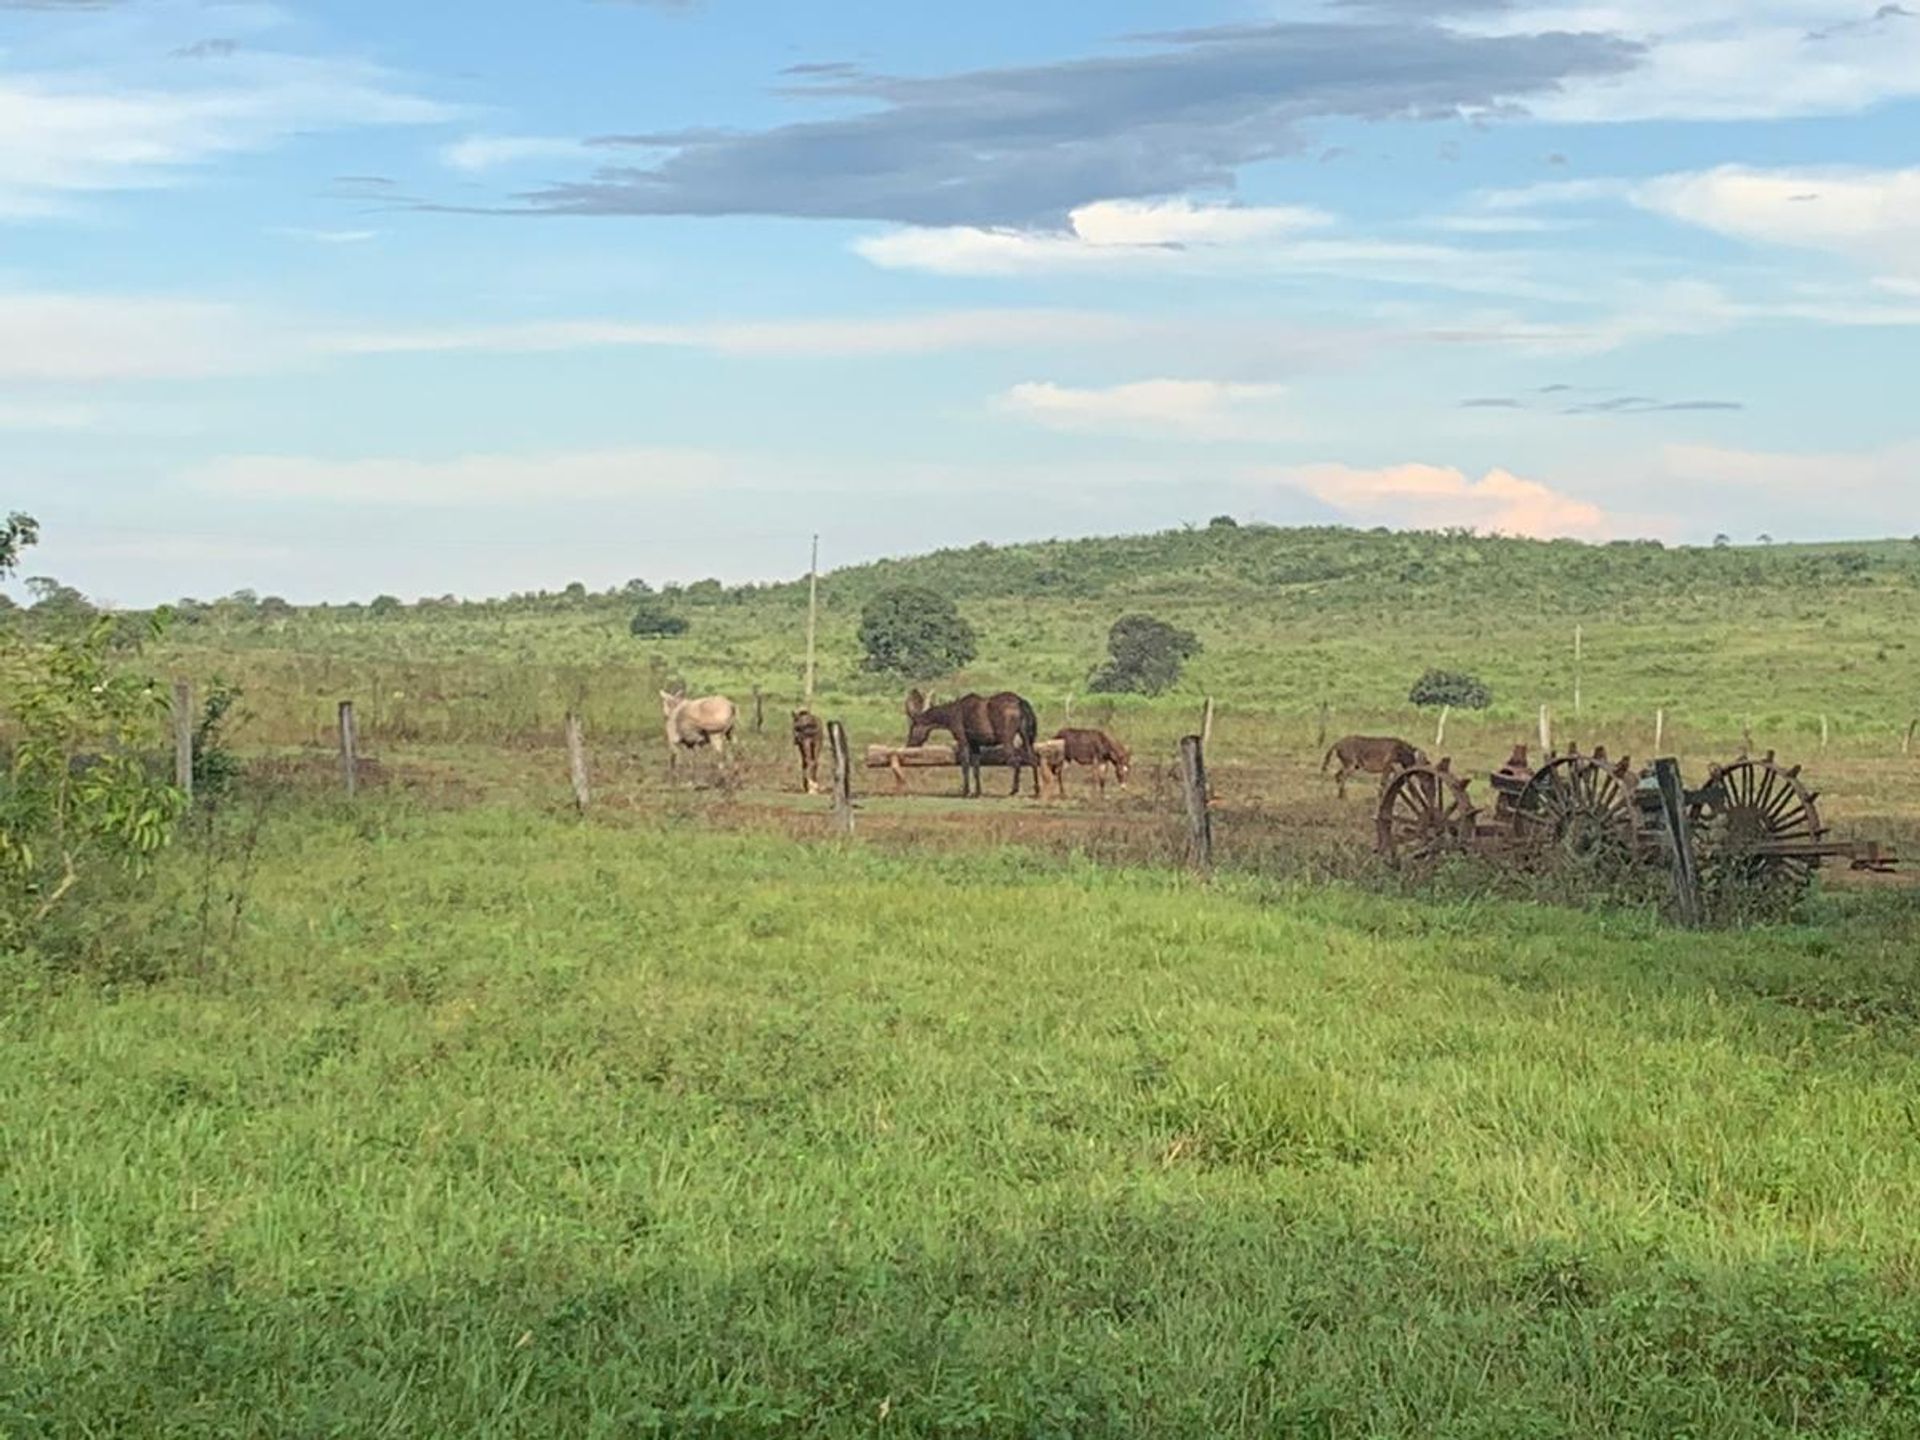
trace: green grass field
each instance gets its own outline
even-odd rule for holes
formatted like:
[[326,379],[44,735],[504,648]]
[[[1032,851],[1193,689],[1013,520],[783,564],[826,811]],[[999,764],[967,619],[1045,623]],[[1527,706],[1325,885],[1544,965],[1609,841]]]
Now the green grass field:
[[[175,633],[157,667],[245,686],[239,791],[191,819],[147,885],[105,889],[40,953],[0,956],[0,1436],[746,1436],[1906,1437],[1920,1429],[1920,897],[1910,881],[1822,886],[1790,923],[1689,934],[1667,927],[1649,896],[1536,889],[1465,871],[1425,890],[1367,868],[1368,800],[1337,801],[1319,770],[1318,714],[1414,730],[1404,690],[1428,662],[1480,670],[1497,704],[1455,724],[1463,766],[1496,764],[1542,703],[1567,704],[1564,635],[1587,629],[1583,738],[1644,754],[1654,707],[1695,773],[1746,727],[1807,762],[1846,831],[1920,846],[1920,758],[1900,755],[1898,717],[1920,708],[1920,547],[1667,553],[1419,537],[1202,532],[885,564],[830,579],[822,705],[863,739],[899,739],[898,686],[859,673],[851,634],[861,595],[899,577],[947,586],[983,633],[970,680],[1063,696],[1082,683],[1114,615],[1143,608],[1199,629],[1208,648],[1173,695],[1095,703],[1146,759],[1127,797],[954,802],[950,772],[916,776],[913,795],[865,794],[856,840],[834,841],[823,802],[798,797],[777,709],[729,784],[661,775],[655,682],[791,692],[800,612],[792,586],[690,602],[684,640],[634,641],[614,599],[263,618],[227,608]],[[1209,692],[1222,703],[1214,756],[1223,873],[1209,886],[1185,877],[1164,756]],[[356,697],[372,762],[355,803],[333,793],[331,702]],[[558,712],[587,710],[597,802],[584,821],[569,811]]]
[[50,989],[10,973],[0,1243],[0,1429],[10,1434],[1901,1435],[1920,1427],[1920,1056],[1914,1031],[1920,912],[1905,896],[1804,928],[1692,939],[1645,921],[1506,904],[1410,904],[1339,889],[1220,885],[998,849],[929,857],[499,810],[380,806],[289,814],[263,831],[244,946],[193,947],[196,877],[174,874],[155,930],[179,942],[168,975]]

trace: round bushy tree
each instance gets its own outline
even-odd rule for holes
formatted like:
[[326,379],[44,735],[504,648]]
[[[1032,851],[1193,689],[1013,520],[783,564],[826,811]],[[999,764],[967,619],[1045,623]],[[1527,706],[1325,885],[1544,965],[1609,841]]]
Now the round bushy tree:
[[1149,615],[1135,614],[1120,617],[1111,628],[1108,637],[1109,661],[1091,678],[1090,689],[1102,693],[1158,694],[1177,684],[1184,662],[1203,648],[1195,635]]
[[1409,699],[1413,705],[1430,708],[1444,706],[1465,710],[1484,710],[1491,704],[1492,696],[1489,687],[1477,677],[1466,673],[1433,669],[1421,676],[1411,689]]
[[638,606],[630,622],[630,633],[637,637],[668,637],[684,634],[689,628],[688,620],[674,611],[665,599],[649,594],[640,596]]
[[977,637],[971,625],[959,614],[952,601],[938,591],[912,586],[885,590],[875,595],[864,608],[858,632],[868,670],[919,680],[933,678],[966,666],[977,654]]

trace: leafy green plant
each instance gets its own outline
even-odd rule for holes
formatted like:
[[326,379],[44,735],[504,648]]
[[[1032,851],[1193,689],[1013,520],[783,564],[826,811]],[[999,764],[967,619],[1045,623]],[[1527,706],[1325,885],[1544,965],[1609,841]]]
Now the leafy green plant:
[[227,727],[237,718],[236,709],[242,693],[238,686],[216,676],[211,684],[194,731],[192,745],[192,769],[195,795],[217,800],[230,792],[243,767],[241,762],[228,743]]
[[858,632],[867,670],[917,679],[929,679],[958,669],[969,663],[977,653],[977,634],[946,595],[926,588],[906,586],[885,590],[874,596],[864,608]]
[[1143,613],[1120,617],[1110,629],[1108,638],[1109,660],[1091,679],[1090,688],[1097,693],[1136,693],[1154,695],[1171,688],[1177,683],[1185,660],[1202,650],[1196,635]]
[[71,905],[97,880],[116,871],[141,874],[168,841],[185,804],[181,791],[155,777],[142,757],[163,735],[168,700],[155,682],[113,664],[115,621],[103,617],[76,635],[42,643],[19,641],[0,644],[0,715],[14,739],[0,795],[0,948],[22,947],[63,905]]

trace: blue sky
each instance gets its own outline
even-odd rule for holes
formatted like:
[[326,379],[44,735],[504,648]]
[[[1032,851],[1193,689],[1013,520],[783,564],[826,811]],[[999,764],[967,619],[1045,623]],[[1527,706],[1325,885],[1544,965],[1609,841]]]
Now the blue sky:
[[347,0],[0,0],[0,506],[38,514],[47,534],[30,567],[122,604],[250,588],[302,600],[796,574],[816,529],[831,563],[956,543],[1158,528],[1226,512],[1278,522],[1461,526],[1539,535],[1826,538],[1920,531],[1913,387],[1920,342],[1920,8],[1858,0],[1353,0],[1038,6],[477,0],[458,8]]

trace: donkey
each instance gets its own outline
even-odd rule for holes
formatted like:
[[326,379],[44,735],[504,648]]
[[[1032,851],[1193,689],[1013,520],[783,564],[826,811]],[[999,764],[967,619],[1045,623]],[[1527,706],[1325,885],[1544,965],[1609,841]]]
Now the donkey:
[[730,699],[718,695],[692,699],[678,693],[664,691],[660,694],[670,769],[677,769],[679,751],[709,746],[713,749],[719,762],[725,764],[727,743],[732,739],[737,717],[736,707]]
[[1013,692],[1002,692],[986,699],[971,693],[945,704],[930,707],[918,688],[908,694],[905,709],[909,720],[908,746],[924,745],[933,730],[945,730],[954,736],[962,777],[962,797],[981,796],[981,751],[994,746],[1004,750],[1013,769],[1012,795],[1019,794],[1022,768],[1033,767],[1033,795],[1040,795],[1040,774],[1035,748],[1037,741],[1037,715],[1028,701]]
[[820,794],[819,768],[823,733],[821,722],[809,709],[792,711],[792,730],[793,742],[798,752],[804,795]]
[[1398,738],[1349,735],[1335,742],[1323,760],[1323,775],[1335,759],[1339,759],[1339,769],[1335,776],[1338,797],[1345,799],[1347,779],[1350,775],[1368,773],[1379,774],[1383,781],[1396,770],[1429,762],[1425,752]]

